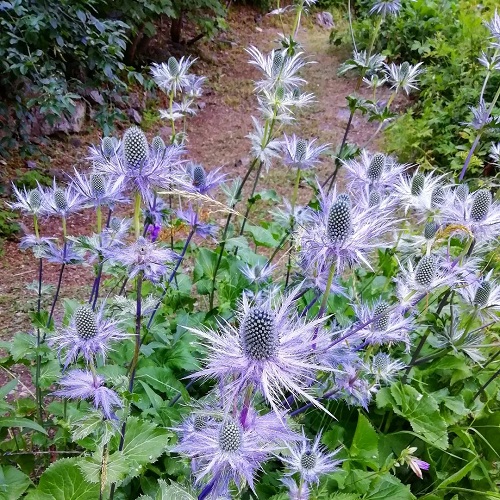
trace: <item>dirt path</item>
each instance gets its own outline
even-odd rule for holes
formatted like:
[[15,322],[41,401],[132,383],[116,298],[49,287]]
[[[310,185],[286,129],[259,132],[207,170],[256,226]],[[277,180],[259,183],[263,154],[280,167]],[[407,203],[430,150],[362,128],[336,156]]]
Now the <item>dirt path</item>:
[[[247,45],[255,45],[262,50],[269,50],[281,31],[277,18],[266,16],[257,24],[254,18],[256,12],[246,7],[231,11],[229,19],[230,31],[216,41],[200,47],[199,59],[195,65],[196,72],[208,76],[208,90],[203,99],[203,104],[197,116],[188,121],[189,157],[204,164],[209,169],[222,165],[230,178],[243,174],[249,155],[249,142],[246,136],[252,129],[251,114],[257,115],[256,100],[253,90],[253,80],[259,77],[259,72],[248,63]],[[332,51],[328,43],[329,32],[315,25],[309,20],[298,36],[308,57],[318,63],[308,65],[303,74],[309,83],[306,89],[317,96],[317,102],[299,118],[291,130],[305,138],[319,137],[319,141],[339,145],[348,116],[345,96],[352,92],[354,85],[353,79],[336,77],[338,66],[346,54]],[[26,291],[26,285],[35,280],[35,263],[31,254],[19,252],[16,242],[7,241],[4,245],[4,254],[1,260],[0,301],[0,337],[5,339],[27,327],[27,311],[34,309],[35,293]],[[42,153],[50,158],[48,164],[52,170],[69,172],[75,164],[84,167],[88,146],[97,140],[99,132],[92,128],[83,134],[54,141],[42,148]],[[81,286],[89,290],[91,279],[91,269],[79,267],[68,270],[63,283],[61,297],[73,297],[76,292],[82,297]],[[292,185],[291,174],[278,164],[262,179],[261,184],[273,188],[281,195],[289,195]],[[350,141],[363,142],[372,134],[376,127],[360,118],[354,120]],[[92,217],[89,212],[69,219],[69,234],[90,233]],[[46,282],[56,285],[59,266],[47,265],[45,271]],[[42,225],[44,235],[59,233],[56,220],[49,220]],[[332,168],[332,162],[328,159],[317,169],[318,176],[323,179]],[[152,137],[164,124],[158,120],[147,134]],[[309,200],[310,192],[304,187],[299,193],[303,202]],[[45,302],[50,304],[52,289],[47,295]],[[31,227],[30,220],[24,220],[25,226]],[[60,316],[60,302],[55,316]]]

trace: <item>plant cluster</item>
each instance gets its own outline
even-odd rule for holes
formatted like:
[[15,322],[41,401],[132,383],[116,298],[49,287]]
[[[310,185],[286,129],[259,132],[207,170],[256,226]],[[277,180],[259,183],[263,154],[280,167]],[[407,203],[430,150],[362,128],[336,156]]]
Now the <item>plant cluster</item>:
[[[500,288],[492,262],[500,234],[500,205],[490,190],[403,164],[387,154],[363,149],[357,157],[343,161],[344,182],[327,189],[312,181],[309,206],[298,205],[298,188],[330,147],[287,132],[287,127],[314,98],[303,90],[306,59],[296,39],[301,17],[312,0],[295,4],[293,27],[269,54],[250,46],[249,61],[261,72],[254,89],[258,104],[250,137],[252,160],[243,179],[227,179],[223,172],[187,161],[186,127],[181,126],[202,90],[203,78],[191,74],[192,59],[171,59],[152,68],[154,81],[169,97],[169,108],[159,113],[172,124],[172,136],[148,139],[139,127],[128,128],[121,139],[106,136],[89,152],[90,171],[75,172],[69,185],[15,189],[16,199],[11,206],[32,218],[34,234],[23,237],[20,249],[32,251],[37,264],[32,328],[1,344],[7,353],[1,362],[6,371],[19,362],[32,368],[33,395],[2,402],[2,489],[9,498],[70,498],[209,499],[232,498],[315,499],[437,499],[497,497],[498,468],[498,327]],[[254,221],[251,212],[259,199],[277,200],[275,192],[256,191],[265,171],[285,165],[295,176],[291,199],[279,200],[270,220]],[[94,279],[88,295],[65,301],[62,319],[56,312],[64,274],[85,263],[94,267]],[[88,235],[69,235],[67,220],[84,209],[93,212],[95,232]],[[61,275],[54,291],[43,284],[44,262],[58,263]],[[411,85],[410,66],[386,67],[389,79],[395,71],[400,89]],[[60,221],[62,238],[43,236],[54,221]],[[375,15],[383,16],[389,2],[378,2],[372,7]],[[0,389],[4,397],[18,385],[16,378]],[[35,470],[43,470],[35,486],[29,476]],[[226,217],[221,229],[215,215]]]

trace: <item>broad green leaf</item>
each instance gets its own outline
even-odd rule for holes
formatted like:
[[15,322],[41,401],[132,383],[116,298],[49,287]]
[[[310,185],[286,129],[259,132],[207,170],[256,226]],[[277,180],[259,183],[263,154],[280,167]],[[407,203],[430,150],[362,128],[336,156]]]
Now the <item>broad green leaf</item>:
[[0,417],[0,428],[9,427],[13,427],[28,428],[42,433],[48,435],[45,429],[37,423],[33,421],[26,418],[10,417]]
[[[105,484],[109,485],[113,483],[118,483],[128,476],[132,467],[123,454],[123,452],[117,451],[109,455],[106,464]],[[102,447],[91,457],[86,457],[78,461],[78,465],[84,475],[86,480],[92,483],[101,483]]]
[[34,359],[36,351],[36,338],[30,335],[22,333],[19,333],[14,336],[10,348],[10,352],[14,361],[18,361],[22,359]]
[[55,462],[41,475],[39,484],[35,491],[30,492],[26,498],[28,500],[95,500],[99,498],[99,486],[86,481],[77,463],[79,459],[75,458],[60,459]]
[[262,246],[269,248],[275,248],[278,243],[271,232],[271,231],[260,226],[256,226],[247,224],[246,229],[252,236],[254,241],[257,245]]
[[370,490],[367,495],[363,497],[366,500],[386,500],[390,499],[395,500],[412,500],[416,498],[411,492],[409,486],[404,485],[395,477],[388,473],[375,481],[370,488]]
[[22,496],[31,483],[31,481],[28,476],[15,467],[6,465],[8,466],[0,466],[0,498],[8,500],[16,500]]
[[40,386],[44,389],[49,388],[54,382],[60,378],[61,374],[61,369],[60,364],[57,360],[53,359],[46,362],[42,364],[40,371]]
[[350,456],[362,462],[371,468],[377,471],[379,463],[378,440],[378,435],[366,417],[361,413],[359,413],[357,425],[350,451]]
[[209,249],[205,248],[199,248],[197,256],[196,255],[195,272],[194,270],[195,281],[197,281],[203,277],[213,279],[213,275],[215,271],[216,264],[218,259],[218,255],[213,251]]

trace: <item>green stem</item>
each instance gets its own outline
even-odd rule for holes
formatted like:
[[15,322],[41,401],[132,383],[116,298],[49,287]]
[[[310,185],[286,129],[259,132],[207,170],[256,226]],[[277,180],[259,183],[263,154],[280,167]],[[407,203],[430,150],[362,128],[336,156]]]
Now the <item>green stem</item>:
[[171,143],[173,144],[175,140],[175,134],[176,136],[175,129],[175,121],[173,117],[173,106],[174,94],[172,89],[169,96],[169,110],[171,118],[171,124],[172,132]]
[[318,318],[322,317],[326,309],[327,303],[330,293],[330,291],[333,280],[335,273],[335,266],[332,264],[330,268],[325,291],[322,300],[318,314]]
[[297,167],[297,173],[294,186],[291,203],[290,233],[292,236],[290,243],[290,247],[288,256],[287,267],[287,271],[285,283],[285,289],[288,285],[292,264],[293,242],[293,234],[295,227],[295,217],[294,215],[296,203],[298,196],[298,191],[300,183],[301,175],[301,169]]
[[97,225],[97,233],[100,235],[102,231],[102,208],[99,204],[96,209]]
[[139,240],[140,234],[140,218],[141,200],[141,196],[139,192],[135,192],[134,205],[134,218],[135,238]]

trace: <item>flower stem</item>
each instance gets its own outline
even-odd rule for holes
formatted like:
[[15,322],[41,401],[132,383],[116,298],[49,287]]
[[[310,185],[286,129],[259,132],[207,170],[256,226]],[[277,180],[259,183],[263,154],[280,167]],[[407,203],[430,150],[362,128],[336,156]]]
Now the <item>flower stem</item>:
[[[40,329],[41,328],[37,327],[37,350],[36,365],[35,382],[36,396],[38,412],[38,421],[41,426],[43,422],[42,393],[40,385],[41,363],[41,355],[39,351],[40,346],[41,342]],[[38,317],[40,315],[41,307],[41,297],[42,281],[43,263],[43,259],[39,258],[38,281],[37,313]]]
[[[48,328],[50,326],[52,319],[54,311],[59,295],[62,282],[63,275],[65,267],[65,263],[64,262],[61,266],[55,295],[54,296],[50,312],[46,327]],[[45,340],[45,333],[44,336],[43,340]]]
[[321,318],[323,316],[326,309],[327,303],[330,293],[331,287],[335,273],[335,266],[332,264],[330,268],[325,291],[323,295],[322,301],[320,305],[320,308],[318,312],[318,318]]
[[136,192],[135,194],[134,203],[134,219],[135,237],[137,240],[140,236],[140,217],[141,201],[141,197],[140,192]]
[[[251,192],[247,201],[247,207],[241,227],[239,234],[240,236],[243,234],[246,222],[252,207],[256,203],[252,200],[255,193],[262,169],[264,163],[261,161],[257,170],[255,179],[252,188]],[[238,248],[235,249],[235,256],[237,253]]]
[[295,208],[298,195],[298,191],[300,183],[301,175],[301,169],[297,167],[297,173],[294,186],[291,203],[290,233],[292,236],[290,243],[290,247],[288,257],[287,266],[287,270],[285,284],[285,289],[288,285],[292,264],[293,242],[293,234],[295,227]]

